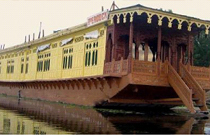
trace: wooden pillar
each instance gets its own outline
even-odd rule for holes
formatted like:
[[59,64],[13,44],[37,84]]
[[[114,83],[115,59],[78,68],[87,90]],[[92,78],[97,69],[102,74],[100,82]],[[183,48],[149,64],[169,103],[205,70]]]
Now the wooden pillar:
[[137,33],[136,40],[136,49],[137,47],[136,54],[136,59],[139,60],[139,55],[140,51],[139,53],[139,47],[141,42],[139,36],[140,38],[140,32],[138,30],[137,32],[136,35]]
[[112,50],[112,55],[111,53],[112,57],[111,60],[112,58],[111,62],[114,58],[115,59],[116,43],[117,37],[117,32],[116,34],[117,30],[116,22],[114,20],[113,27],[113,37]]
[[129,61],[128,65],[130,65],[129,68],[129,72],[133,71],[132,70],[132,51],[133,37],[133,22],[130,22],[130,26],[129,37],[129,53],[128,57]]
[[193,40],[194,42],[194,37],[192,35],[191,46],[191,55],[192,53],[191,58],[191,64],[193,67],[194,63],[193,64],[194,61],[193,57],[194,51],[194,44]]
[[189,32],[188,37],[188,44],[187,48],[188,52],[188,57],[187,68],[190,73],[191,59],[191,48],[192,44],[191,39],[191,35]]
[[160,25],[158,28],[158,39],[157,52],[157,59],[159,63],[160,61],[161,57],[160,59],[161,55],[160,56],[161,52],[161,45],[162,35],[162,31]]
[[161,54],[161,45],[162,35],[162,31],[160,25],[158,28],[158,39],[157,52],[157,63],[158,61],[157,68],[157,72],[159,76],[160,73],[160,68]]
[[132,51],[133,37],[133,22],[130,22],[130,26],[129,39],[129,57],[132,58]]
[[193,53],[193,45],[194,47],[193,41],[193,37],[189,32],[188,39],[188,49],[187,47],[188,51],[188,62],[191,66],[193,62],[193,55],[192,57]]
[[172,57],[171,62],[172,60],[172,65],[177,71],[177,50],[176,41],[175,37],[173,37],[172,48],[171,47],[172,51],[171,49],[172,53]]
[[190,34],[188,36],[188,63],[189,65],[191,60],[190,59],[191,46],[190,35]]

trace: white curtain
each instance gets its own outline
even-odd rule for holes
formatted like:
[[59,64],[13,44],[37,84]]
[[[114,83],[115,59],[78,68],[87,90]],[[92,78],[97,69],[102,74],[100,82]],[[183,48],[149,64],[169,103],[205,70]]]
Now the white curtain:
[[135,58],[135,43],[133,43],[132,46],[132,56],[134,60]]
[[139,60],[144,60],[144,53],[143,46],[144,45],[140,44],[138,49],[139,51]]
[[61,46],[63,46],[72,41],[73,38],[70,38],[62,40]]
[[99,37],[99,34],[98,30],[96,30],[85,34],[84,37],[84,38],[89,39],[95,39]]
[[150,47],[148,45],[148,61],[152,62],[153,60],[153,54]]
[[50,44],[46,44],[38,47],[36,53],[37,51],[37,53],[47,49],[50,48]]

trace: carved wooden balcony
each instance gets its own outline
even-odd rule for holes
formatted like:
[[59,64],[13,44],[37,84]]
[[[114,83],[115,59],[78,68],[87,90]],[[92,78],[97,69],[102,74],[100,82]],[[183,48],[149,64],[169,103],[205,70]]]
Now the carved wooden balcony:
[[188,66],[188,69],[191,74],[195,79],[202,87],[202,88],[206,90],[210,90],[210,68],[204,67],[192,66]]
[[105,63],[104,70],[104,75],[116,76],[120,76],[125,75],[128,73],[128,60],[125,60],[121,59],[120,61],[116,61],[114,60],[111,62],[109,62]]
[[[167,75],[168,75],[168,67],[166,63],[159,62],[155,62],[143,61],[133,59],[129,60],[129,59],[124,60],[122,59],[118,61],[113,60],[112,62],[105,63],[104,71],[104,75],[113,76],[121,76],[126,75],[130,73],[132,74],[132,78],[131,82],[134,84],[150,85],[155,86],[169,86]],[[195,79],[202,87],[203,89],[210,90],[210,68],[205,67],[189,66],[187,68],[191,74]]]

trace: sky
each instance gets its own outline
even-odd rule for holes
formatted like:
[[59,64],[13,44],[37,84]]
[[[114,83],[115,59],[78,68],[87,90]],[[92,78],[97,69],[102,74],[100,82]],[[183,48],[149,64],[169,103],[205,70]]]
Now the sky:
[[[0,0],[0,45],[5,43],[5,48],[21,44],[25,41],[25,36],[30,35],[32,40],[32,34],[35,33],[35,39],[37,39],[39,31],[40,23],[42,21],[42,29],[44,29],[45,36],[53,33],[53,31],[63,29],[77,25],[86,22],[88,17],[101,11],[102,5],[106,9],[110,9],[113,0]],[[149,7],[158,9],[162,8],[164,10],[172,9],[173,12],[176,13],[190,16],[206,20],[210,20],[210,10],[209,6],[210,4],[210,0],[115,0],[116,5],[120,8],[134,5],[139,4]]]

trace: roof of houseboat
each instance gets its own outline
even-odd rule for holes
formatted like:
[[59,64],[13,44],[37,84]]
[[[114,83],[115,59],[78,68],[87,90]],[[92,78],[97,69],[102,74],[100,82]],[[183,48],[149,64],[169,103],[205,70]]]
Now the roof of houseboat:
[[[208,20],[201,20],[201,19],[188,16],[174,13],[166,11],[164,11],[160,9],[156,9],[148,7],[142,6],[144,5],[137,4],[137,5],[116,9],[110,12],[109,20],[113,19],[111,17],[115,16],[117,14],[124,13],[137,12],[138,14],[144,13],[148,13],[148,15],[158,15],[164,17],[162,18],[166,17],[170,19],[171,18],[175,19],[179,21],[182,20],[184,23],[184,21],[188,21],[189,23],[193,24],[193,23],[199,26],[204,26],[209,28],[210,26],[210,21]],[[18,50],[24,48],[26,48],[32,45],[47,41],[58,37],[62,36],[78,31],[82,30],[88,27],[87,24],[87,22],[71,27],[61,30],[46,36],[39,39],[35,39],[35,40],[10,47],[3,50],[0,50],[0,53],[5,53],[14,50]],[[138,13],[140,11],[141,13]]]

